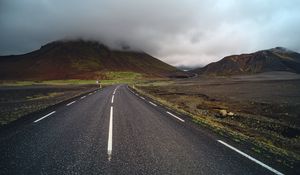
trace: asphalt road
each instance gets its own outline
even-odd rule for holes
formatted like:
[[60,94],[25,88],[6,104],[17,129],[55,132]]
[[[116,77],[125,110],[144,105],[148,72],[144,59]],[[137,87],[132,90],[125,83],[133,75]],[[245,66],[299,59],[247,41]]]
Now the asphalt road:
[[118,85],[105,88],[78,98],[52,109],[33,116],[25,122],[6,132],[0,133],[0,174],[203,174],[207,175],[212,174],[260,174],[264,175],[271,174],[277,174],[281,172],[245,153],[225,141],[199,129],[194,129],[188,120],[168,110],[129,90],[126,85]]

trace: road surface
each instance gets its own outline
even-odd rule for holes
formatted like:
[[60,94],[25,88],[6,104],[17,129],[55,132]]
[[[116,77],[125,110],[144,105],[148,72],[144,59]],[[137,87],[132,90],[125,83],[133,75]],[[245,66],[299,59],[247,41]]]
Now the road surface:
[[191,127],[191,122],[177,114],[164,108],[133,92],[125,85],[119,85],[109,87],[84,95],[50,110],[45,111],[33,116],[25,122],[5,132],[0,133],[0,174],[203,174],[207,175],[212,174],[264,174],[279,174],[284,173],[252,157],[236,147],[234,147],[221,138],[217,138],[203,130]]

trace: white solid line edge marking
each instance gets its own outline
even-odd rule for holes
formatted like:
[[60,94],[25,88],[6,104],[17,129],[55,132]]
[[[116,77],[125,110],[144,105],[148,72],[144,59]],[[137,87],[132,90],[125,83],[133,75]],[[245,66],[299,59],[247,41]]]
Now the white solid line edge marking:
[[52,111],[52,112],[34,121],[34,123],[38,122],[43,119],[55,113],[57,111]]
[[92,95],[92,93],[87,94],[90,95]]
[[73,101],[69,103],[65,106],[69,106],[76,102],[77,101]]
[[158,106],[156,104],[150,101],[149,102],[150,104],[154,106]]
[[181,121],[181,122],[185,122],[186,121],[182,119],[173,114],[168,111],[165,113],[167,113],[177,119]]
[[79,99],[82,99],[86,97],[87,96],[83,96]]
[[113,106],[111,106],[110,110],[110,114],[109,127],[108,142],[107,152],[108,154],[108,158],[109,162],[111,160],[112,152],[112,140],[113,124]]
[[141,99],[145,100],[145,98],[140,96]]
[[112,95],[111,102],[112,103],[114,103],[114,95]]
[[247,158],[262,166],[267,169],[278,175],[284,175],[284,174],[276,170],[260,161],[252,157],[241,151],[226,143],[221,140],[216,140],[220,143],[233,150]]

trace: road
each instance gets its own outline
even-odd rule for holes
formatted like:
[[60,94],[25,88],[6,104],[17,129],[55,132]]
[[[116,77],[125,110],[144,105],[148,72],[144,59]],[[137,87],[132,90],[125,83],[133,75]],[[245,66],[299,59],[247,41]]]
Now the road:
[[107,87],[101,90],[90,93],[61,105],[55,108],[33,116],[29,120],[9,131],[0,133],[0,174],[203,174],[207,175],[212,174],[281,174],[281,172],[247,154],[229,144],[224,140],[206,132],[205,130],[197,129],[191,126],[191,122],[177,114],[164,108],[133,92],[125,85]]

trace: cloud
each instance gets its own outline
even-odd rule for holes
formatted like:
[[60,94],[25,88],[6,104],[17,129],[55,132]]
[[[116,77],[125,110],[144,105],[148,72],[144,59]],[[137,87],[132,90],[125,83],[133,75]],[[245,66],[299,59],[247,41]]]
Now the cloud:
[[0,55],[25,53],[36,49],[50,41],[67,38],[78,38],[98,40],[114,48],[119,47],[119,43],[126,43],[135,49],[143,50],[173,65],[197,66],[204,65],[228,55],[241,53],[281,46],[300,52],[300,28],[300,2],[296,0],[283,1],[279,0],[255,0],[249,1],[229,0],[225,1],[221,0],[189,0],[183,1],[163,0],[106,0],[69,0],[65,1],[57,0],[0,0]]

